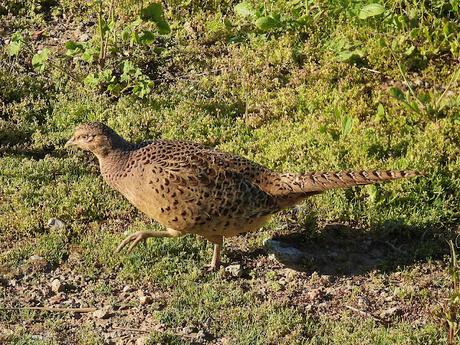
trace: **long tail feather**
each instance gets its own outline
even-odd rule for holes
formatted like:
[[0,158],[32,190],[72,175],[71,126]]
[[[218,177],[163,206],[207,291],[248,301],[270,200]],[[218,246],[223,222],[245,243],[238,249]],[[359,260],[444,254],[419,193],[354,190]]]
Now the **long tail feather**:
[[308,173],[299,175],[294,184],[299,184],[300,189],[304,192],[321,192],[330,189],[344,188],[354,186],[372,184],[387,181],[419,176],[423,175],[416,171],[394,170],[369,170],[367,171],[332,172],[316,173]]

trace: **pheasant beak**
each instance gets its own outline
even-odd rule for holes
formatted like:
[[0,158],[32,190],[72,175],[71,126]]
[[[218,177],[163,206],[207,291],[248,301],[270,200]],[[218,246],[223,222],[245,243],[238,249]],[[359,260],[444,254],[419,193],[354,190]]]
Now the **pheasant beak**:
[[75,145],[75,141],[73,136],[65,143],[64,147],[67,148],[73,145]]

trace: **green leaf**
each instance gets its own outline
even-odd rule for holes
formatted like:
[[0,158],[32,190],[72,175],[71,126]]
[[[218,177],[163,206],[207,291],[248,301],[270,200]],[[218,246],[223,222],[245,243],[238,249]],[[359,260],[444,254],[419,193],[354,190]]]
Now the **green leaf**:
[[100,19],[100,29],[101,27],[103,37],[105,37],[105,34],[110,30],[109,26],[107,22],[104,18],[100,18],[99,21]]
[[140,16],[142,20],[147,21],[151,21],[156,23],[159,33],[163,35],[169,34],[171,31],[170,26],[164,18],[163,8],[160,3],[153,3],[141,10]]
[[350,116],[347,115],[342,118],[342,134],[343,136],[347,136],[351,131],[353,127],[353,118]]
[[341,62],[352,62],[364,56],[364,53],[360,50],[355,50],[351,51],[347,50],[346,50],[339,52],[337,55],[337,60]]
[[406,101],[406,97],[402,90],[396,87],[391,87],[389,91],[391,96],[401,101]]
[[138,97],[143,98],[148,94],[151,92],[151,87],[153,86],[153,82],[147,77],[146,77],[136,82],[133,88],[133,93],[138,96]]
[[123,62],[123,74],[132,74],[135,70],[136,69],[134,65],[131,61],[127,60]]
[[136,67],[131,61],[127,60],[123,62],[123,72],[121,76],[120,75],[120,80],[124,82],[127,82],[133,79],[133,75],[134,77],[138,69]]
[[382,37],[378,39],[378,42],[379,46],[383,48],[388,46],[387,41],[386,42],[385,38],[382,38]]
[[20,32],[14,32],[11,37],[11,41],[9,44],[7,52],[8,52],[8,55],[13,56],[17,56],[19,53],[22,47],[24,42],[23,37]]
[[156,23],[158,30],[159,34],[164,35],[166,35],[170,33],[171,31],[169,24],[164,20],[161,20]]
[[94,57],[98,54],[98,50],[97,52],[96,48],[87,48],[81,56],[82,60],[90,64],[94,61]]
[[139,38],[140,43],[146,45],[152,44],[154,42],[155,38],[155,35],[150,31],[146,30],[144,31],[143,31],[141,36]]
[[67,41],[65,44],[66,49],[70,50],[83,49],[84,49],[83,45],[80,43],[79,43],[72,41]]
[[9,46],[7,51],[9,56],[17,56],[19,53],[23,45],[22,42],[10,42]]
[[22,34],[20,32],[16,32],[11,35],[11,41],[14,42],[24,42],[24,40]]
[[265,17],[258,18],[255,23],[256,27],[260,29],[260,30],[267,31],[275,28],[279,26],[279,21],[278,21],[273,18],[269,16],[263,16]]
[[359,15],[358,14],[359,19],[360,19],[364,20],[368,18],[380,15],[384,13],[385,9],[382,5],[377,3],[373,3],[365,6],[361,9]]
[[377,107],[377,110],[375,118],[376,121],[379,121],[383,119],[385,114],[384,106],[380,103],[379,104]]
[[148,6],[147,7],[142,9],[140,15],[141,19],[145,21],[149,21],[158,22],[162,20],[163,18],[163,9],[161,4],[159,3],[153,3]]
[[112,83],[107,86],[107,91],[115,95],[119,95],[122,89],[121,85],[118,83]]
[[97,75],[93,73],[90,73],[83,79],[83,83],[88,86],[93,87],[97,86],[98,85],[100,81]]
[[252,6],[252,5],[246,2],[243,2],[238,4],[234,7],[234,11],[239,15],[243,17],[253,17],[256,15],[256,11]]
[[115,80],[115,77],[113,75],[113,71],[110,69],[105,69],[99,74],[99,78],[103,80],[105,82],[111,82]]
[[67,49],[66,54],[68,56],[74,56],[80,53],[84,52],[84,46],[80,43],[78,43],[73,41],[69,41],[65,43],[65,48]]
[[132,46],[134,43],[138,44],[140,43],[140,39],[139,34],[135,31],[134,30],[131,34],[131,38],[130,43]]
[[32,64],[34,68],[35,69],[40,72],[43,72],[45,68],[45,62],[48,60],[50,51],[49,50],[48,48],[44,48],[42,51],[34,55],[32,59]]
[[405,54],[407,56],[411,56],[412,54],[415,50],[415,46],[413,45],[410,46],[410,47],[406,49]]
[[126,27],[126,29],[125,27],[121,33],[121,39],[126,42],[129,41],[131,33],[131,29],[128,27]]

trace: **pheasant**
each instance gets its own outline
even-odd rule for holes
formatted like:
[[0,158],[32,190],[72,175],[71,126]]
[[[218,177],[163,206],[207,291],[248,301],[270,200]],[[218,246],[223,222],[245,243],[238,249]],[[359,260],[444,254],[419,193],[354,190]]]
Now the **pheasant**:
[[65,147],[74,145],[82,149],[91,151],[98,159],[102,177],[111,187],[118,191],[130,202],[149,217],[166,227],[166,231],[139,231],[129,236],[121,242],[115,252],[119,252],[126,247],[129,254],[140,242],[144,242],[151,237],[176,237],[191,233],[202,236],[214,244],[213,254],[210,269],[219,268],[223,239],[243,233],[257,231],[276,212],[294,206],[308,197],[330,189],[342,188],[410,177],[419,176],[419,172],[382,170],[347,172],[278,173],[237,155],[221,152],[212,148],[193,142],[160,140],[135,144],[128,142],[103,123],[93,122],[79,125]]

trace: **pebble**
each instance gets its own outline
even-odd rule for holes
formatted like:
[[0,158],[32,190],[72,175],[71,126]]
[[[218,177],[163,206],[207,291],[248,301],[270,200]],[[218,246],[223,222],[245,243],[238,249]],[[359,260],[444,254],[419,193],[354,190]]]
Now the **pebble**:
[[29,259],[28,261],[32,266],[37,267],[43,268],[43,267],[47,266],[48,263],[46,259],[40,256],[36,255],[32,255]]
[[60,230],[65,228],[65,223],[61,220],[57,218],[52,218],[48,220],[47,226],[52,230]]
[[64,294],[63,293],[59,293],[48,299],[48,300],[50,304],[57,304],[61,302],[66,298]]
[[79,40],[80,38],[80,41],[85,42],[89,40],[89,35],[85,33],[84,32],[81,36],[80,34]]
[[51,290],[56,294],[60,292],[64,291],[64,286],[60,281],[60,280],[56,278],[51,283]]
[[44,341],[45,339],[46,338],[42,335],[34,334],[29,337],[33,340],[36,340],[40,342]]
[[321,291],[317,289],[318,290],[312,290],[307,293],[307,295],[310,301],[314,301],[321,297]]
[[206,335],[203,330],[200,330],[196,333],[192,333],[191,336],[199,340],[204,340],[206,337]]
[[269,239],[264,242],[264,246],[267,248],[270,253],[270,257],[274,257],[280,261],[285,261],[293,263],[296,263],[300,261],[304,258],[304,253],[300,250],[296,248],[287,245],[279,241]]
[[128,285],[127,285],[125,286],[124,286],[122,291],[125,293],[127,292],[131,292],[135,290],[132,286]]
[[320,282],[325,285],[327,285],[331,283],[331,279],[330,275],[321,275],[320,278]]
[[139,338],[136,341],[136,345],[146,345],[148,342],[148,336],[143,336]]
[[387,309],[381,312],[379,316],[384,319],[390,317],[400,315],[402,314],[402,310],[400,307],[396,306]]
[[152,298],[150,296],[142,295],[143,296],[139,296],[139,301],[141,305],[146,305],[152,303]]
[[192,333],[194,333],[198,330],[196,328],[189,326],[187,326],[183,328],[182,331],[183,334],[188,335]]
[[109,306],[105,306],[105,307],[99,309],[93,312],[93,316],[99,319],[106,319],[110,317],[111,315],[110,311],[110,307]]
[[225,272],[226,272],[230,274],[235,277],[241,277],[243,273],[243,269],[242,269],[240,264],[234,264],[230,265],[225,268]]

